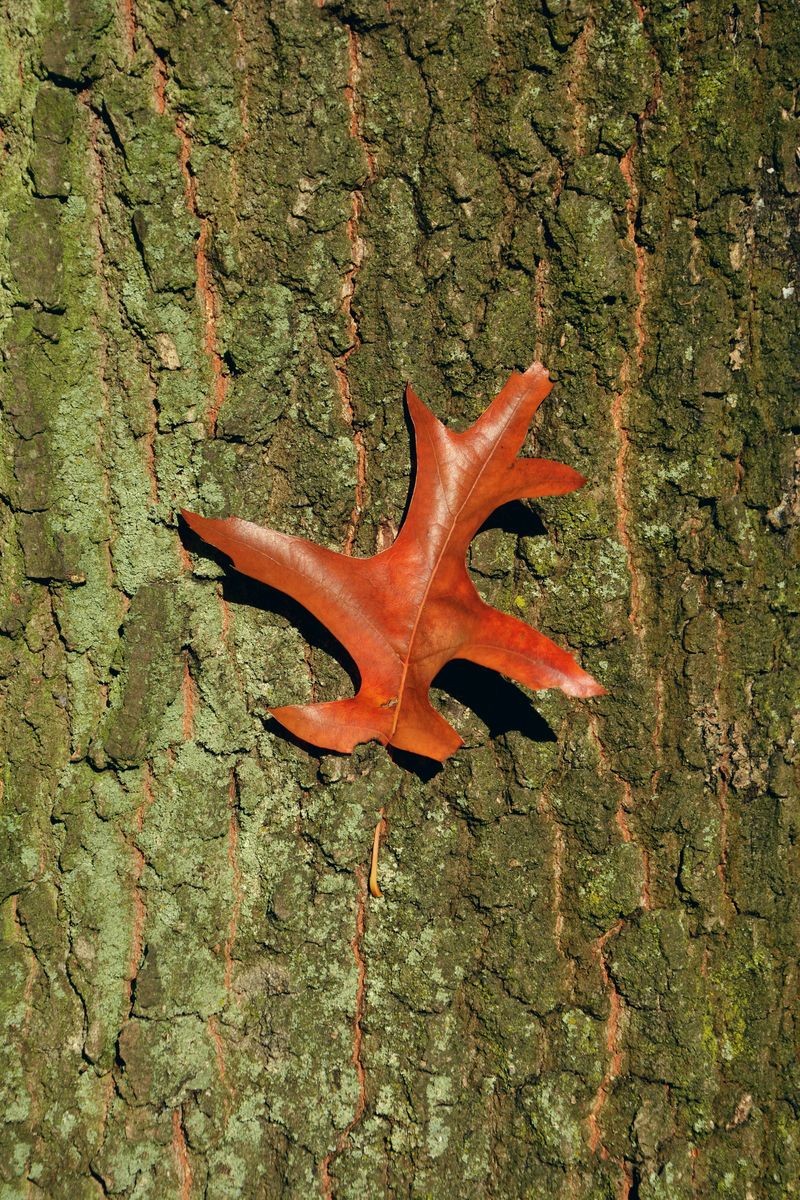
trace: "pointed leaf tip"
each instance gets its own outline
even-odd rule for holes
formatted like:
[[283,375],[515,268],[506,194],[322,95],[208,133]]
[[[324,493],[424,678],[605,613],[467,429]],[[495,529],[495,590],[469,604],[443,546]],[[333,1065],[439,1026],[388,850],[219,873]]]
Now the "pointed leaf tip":
[[203,517],[199,514],[185,508],[178,509],[178,512],[180,517],[193,529],[202,522],[208,519]]

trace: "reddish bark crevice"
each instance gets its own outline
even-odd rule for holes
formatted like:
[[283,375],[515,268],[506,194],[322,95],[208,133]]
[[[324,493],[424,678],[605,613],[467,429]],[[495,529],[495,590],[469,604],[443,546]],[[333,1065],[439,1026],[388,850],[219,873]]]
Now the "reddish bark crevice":
[[[10,899],[10,916],[17,943],[26,951],[30,959],[22,995],[23,1009],[23,1019],[17,1044],[21,1059],[25,1064],[23,1071],[26,1091],[30,1105],[30,1110],[38,1125],[41,1114],[41,1102],[39,1092],[32,1077],[33,1073],[28,1065],[28,1039],[31,1021],[33,1016],[33,990],[39,971],[39,963],[27,928],[18,911],[18,895],[13,895]],[[25,1173],[27,1177],[36,1147],[40,1140],[37,1136],[26,1157],[25,1164]],[[0,800],[4,792],[0,789]]]
[[646,289],[646,251],[636,237],[636,223],[639,206],[639,191],[634,172],[634,158],[636,143],[633,143],[620,160],[619,167],[627,186],[629,195],[626,204],[627,228],[627,236],[636,258],[634,277],[634,288],[637,300],[634,312],[634,328],[636,337],[634,352],[637,369],[641,374],[646,336],[644,318],[647,300]]
[[190,1200],[192,1183],[192,1173],[183,1119],[182,1105],[173,1109],[172,1120],[172,1150],[176,1163],[180,1187],[180,1200]]
[[246,143],[249,139],[249,104],[250,76],[247,68],[248,64],[245,49],[244,29],[238,14],[239,5],[235,4],[230,11],[231,18],[235,32],[237,47],[237,52],[235,63],[237,71],[241,73],[242,85],[239,101],[239,114],[243,132],[243,142]]
[[594,28],[592,20],[586,20],[574,41],[572,49],[572,62],[565,88],[567,94],[574,108],[575,116],[573,132],[575,157],[579,157],[585,152],[584,141],[586,122],[586,108],[583,102],[576,94],[575,84],[579,87],[581,78],[586,69],[588,60],[588,43]]
[[[348,360],[361,344],[358,325],[352,310],[356,277],[364,261],[365,245],[359,233],[359,226],[364,206],[363,191],[357,187],[352,194],[352,212],[347,224],[347,232],[351,250],[351,264],[345,274],[342,293],[342,304],[350,331],[350,344],[343,354],[336,359],[334,366],[345,422],[353,429],[354,413],[347,367]],[[348,28],[348,74],[344,92],[350,116],[350,135],[359,142],[367,163],[367,182],[372,182],[376,176],[375,160],[363,136],[357,105],[356,86],[360,71],[360,56],[357,36],[353,28]],[[366,495],[366,450],[362,431],[355,431],[353,436],[356,449],[356,476],[355,503],[348,522],[343,549],[346,554],[352,553]]]
[[152,779],[149,765],[145,764],[142,770],[142,798],[134,817],[134,837],[127,839],[131,849],[133,860],[133,921],[131,935],[131,947],[128,965],[128,980],[126,986],[128,1013],[128,1019],[132,1005],[133,991],[144,953],[144,931],[147,915],[147,908],[141,886],[141,881],[146,860],[144,854],[136,843],[135,836],[141,833],[146,812],[154,802],[154,794],[152,788]]
[[154,108],[159,115],[163,115],[166,109],[166,91],[167,73],[165,60],[154,50],[153,84]]
[[605,957],[605,946],[608,940],[620,932],[625,922],[620,919],[612,928],[598,938],[595,945],[603,983],[609,999],[609,1015],[606,1026],[606,1047],[609,1057],[609,1062],[594,1099],[588,1120],[590,1129],[589,1146],[593,1153],[599,1152],[602,1158],[608,1158],[608,1153],[602,1143],[602,1133],[600,1127],[600,1117],[613,1082],[619,1076],[622,1064],[622,1053],[619,1043],[621,1017],[623,1009],[623,1001],[609,972]]
[[[618,537],[625,551],[630,582],[629,622],[640,639],[644,632],[641,615],[642,587],[630,532],[633,517],[628,499],[627,477],[630,453],[630,437],[625,423],[634,387],[641,385],[646,339],[645,316],[648,302],[647,283],[646,250],[637,238],[637,223],[640,201],[639,189],[635,174],[635,157],[644,120],[655,111],[661,91],[660,74],[656,71],[653,95],[636,120],[636,137],[618,163],[628,190],[626,209],[627,225],[626,236],[635,257],[634,290],[636,301],[633,317],[635,340],[633,356],[627,355],[620,370],[620,389],[615,395],[610,410],[618,447],[615,464],[614,483]],[[634,0],[637,18],[643,25],[645,13],[643,7]]]
[[120,0],[119,9],[126,49],[129,56],[133,57],[135,50],[135,43],[137,28],[137,24],[134,0]]
[[[29,963],[22,994],[23,1002],[23,1019],[20,1034],[20,1041],[24,1044],[27,1040],[33,1010],[31,1001],[35,982],[39,971],[39,966],[37,958],[31,947],[30,940],[27,936],[24,925],[20,918],[18,910],[18,895],[13,895],[10,900],[10,907],[11,923],[15,931],[17,941],[25,950],[29,956]],[[2,799],[2,791],[0,791],[0,799]]]
[[[106,188],[103,161],[99,151],[100,119],[91,106],[88,91],[79,95],[87,114],[89,141],[89,175],[93,183],[94,201],[91,225],[95,248],[96,278],[102,301],[102,316],[107,317],[111,308],[111,300],[105,270],[105,250],[100,223],[107,218]],[[109,350],[107,332],[103,327],[98,312],[93,312],[91,320],[97,341],[98,377],[102,402],[102,420],[98,423],[97,432],[98,459],[100,463],[104,506],[105,512],[112,513],[110,471],[105,442],[109,435],[111,424],[112,403],[109,382]],[[109,535],[104,542],[107,578],[110,586],[115,587],[115,575],[111,548],[113,531],[109,529]],[[122,606],[127,607],[128,598],[124,597]]]
[[642,858],[642,890],[640,900],[641,907],[647,911],[651,906],[651,900],[649,887],[651,874],[649,855],[645,847],[636,843],[628,824],[627,815],[633,808],[633,794],[631,784],[622,778],[612,767],[600,736],[597,715],[591,712],[587,718],[590,734],[596,746],[599,760],[605,772],[619,784],[622,793],[614,818],[624,842],[636,844]]
[[150,400],[151,411],[150,416],[150,426],[145,438],[146,453],[145,458],[145,468],[149,479],[151,497],[154,505],[159,505],[159,489],[157,472],[155,447],[158,430],[158,410],[156,404],[156,388],[153,384]]
[[535,359],[543,362],[544,356],[543,334],[545,322],[545,306],[544,301],[547,276],[547,264],[543,257],[537,261],[534,274],[534,320],[536,329],[535,352]]
[[366,1109],[366,1071],[362,1056],[363,1031],[362,1026],[366,1005],[367,972],[362,948],[365,929],[367,900],[367,876],[363,866],[358,866],[355,872],[357,887],[356,929],[350,944],[356,965],[357,979],[355,1011],[353,1025],[353,1047],[350,1061],[356,1072],[358,1083],[358,1098],[353,1116],[339,1136],[333,1150],[326,1155],[319,1167],[321,1190],[324,1200],[333,1200],[333,1182],[330,1172],[331,1166],[348,1145],[352,1131],[361,1120]]
[[630,601],[628,618],[633,629],[637,636],[641,636],[640,611],[640,584],[629,529],[631,513],[627,498],[627,483],[626,479],[630,442],[627,430],[624,425],[624,409],[628,396],[628,371],[623,371],[623,388],[615,395],[610,412],[618,447],[615,461],[614,482],[614,492],[617,515],[617,532],[619,540],[625,552],[630,584]]
[[196,706],[196,686],[191,674],[188,649],[183,651],[183,671],[181,685],[182,704],[183,708],[182,717],[182,733],[184,742],[192,741]]
[[558,953],[568,962],[570,968],[574,968],[574,961],[563,947],[564,914],[563,905],[563,872],[566,859],[566,849],[564,829],[556,818],[548,798],[543,794],[536,810],[552,828],[553,845],[552,858],[552,908],[554,916],[554,939]]
[[207,1026],[210,1038],[213,1042],[219,1077],[224,1089],[223,1103],[226,1120],[230,1113],[230,1108],[235,1096],[235,1090],[228,1076],[226,1062],[224,1041],[219,1031],[216,1015],[212,1014],[208,1019]]
[[237,797],[235,771],[231,770],[228,794],[229,820],[227,858],[231,870],[233,901],[227,936],[224,947],[224,961],[225,965],[224,982],[225,990],[230,993],[232,988],[233,970],[232,952],[236,937],[239,917],[241,911],[242,899],[241,872],[237,856],[239,829],[236,806]]
[[201,303],[204,331],[203,346],[211,367],[213,381],[212,396],[206,412],[206,419],[211,436],[215,434],[217,420],[226,397],[229,381],[219,349],[218,325],[219,315],[219,299],[208,257],[208,242],[211,231],[209,219],[201,215],[198,208],[197,181],[191,169],[192,140],[187,130],[183,116],[179,114],[175,129],[181,145],[179,160],[185,184],[184,189],[188,209],[199,224],[199,235],[197,239],[195,253],[197,290]]

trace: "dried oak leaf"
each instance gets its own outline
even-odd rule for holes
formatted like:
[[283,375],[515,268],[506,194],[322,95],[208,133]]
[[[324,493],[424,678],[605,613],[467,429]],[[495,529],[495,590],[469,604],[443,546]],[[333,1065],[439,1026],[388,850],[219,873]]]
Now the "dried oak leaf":
[[273,708],[272,715],[299,738],[318,746],[343,753],[370,739],[443,762],[463,744],[458,734],[431,705],[428,696],[432,680],[446,663],[458,657],[494,669],[532,689],[556,687],[573,696],[601,695],[605,690],[562,649],[533,628],[481,601],[464,564],[470,540],[495,508],[514,499],[565,494],[584,485],[584,477],[566,465],[542,459],[516,459],[533,414],[552,388],[546,370],[536,362],[524,374],[514,373],[479,420],[462,434],[446,429],[407,386],[406,398],[415,433],[417,460],[416,480],[406,520],[392,546],[371,558],[358,559],[237,518],[209,519],[185,510],[181,515],[199,536],[231,558],[234,568],[293,597],[322,622],[350,653],[360,672],[361,684],[355,697],[331,702]]

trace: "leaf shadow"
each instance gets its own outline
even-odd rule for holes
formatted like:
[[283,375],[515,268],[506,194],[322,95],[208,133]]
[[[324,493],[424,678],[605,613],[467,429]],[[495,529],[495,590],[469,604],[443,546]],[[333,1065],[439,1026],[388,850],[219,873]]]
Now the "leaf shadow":
[[490,737],[495,738],[510,732],[519,732],[529,739],[540,742],[553,742],[557,740],[556,735],[549,724],[536,709],[527,695],[514,683],[492,670],[464,660],[455,659],[446,665],[434,679],[432,685],[472,711],[487,727]]
[[332,657],[349,677],[355,690],[360,686],[360,672],[346,649],[313,614],[285,593],[239,572],[232,566],[229,557],[206,542],[191,530],[181,517],[180,528],[181,538],[186,549],[194,554],[201,555],[215,562],[226,571],[222,579],[222,595],[227,603],[240,604],[282,617],[296,628],[306,642]]
[[546,536],[548,531],[538,512],[521,500],[514,500],[497,507],[478,530],[475,536],[487,531],[495,529],[520,537],[527,537]]
[[[539,742],[556,741],[555,733],[519,687],[495,672],[464,660],[452,660],[433,680],[432,686],[468,708],[484,723],[493,738],[514,731]],[[186,550],[214,561],[226,571],[222,579],[222,594],[227,603],[244,605],[282,617],[296,628],[306,643],[330,656],[350,679],[354,694],[360,686],[361,678],[357,665],[345,648],[316,617],[286,594],[236,571],[227,556],[196,535],[180,518],[180,536]],[[499,507],[482,528],[500,528],[512,533],[524,529],[529,537],[537,528],[538,516],[521,503],[516,501]],[[389,756],[399,767],[427,783],[442,771],[443,763],[389,746]],[[263,713],[264,725],[274,735],[320,760],[336,753],[308,743],[284,727],[268,713]]]

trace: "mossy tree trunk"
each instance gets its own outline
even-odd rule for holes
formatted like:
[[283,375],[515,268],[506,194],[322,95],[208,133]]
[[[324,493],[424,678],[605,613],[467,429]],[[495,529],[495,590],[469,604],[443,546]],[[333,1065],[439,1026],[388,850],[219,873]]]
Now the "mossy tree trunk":
[[[103,0],[7,0],[0,37],[3,174],[2,676],[4,688],[1,1197],[89,1198],[476,1197],[787,1200],[800,1195],[796,995],[798,813],[790,716],[798,685],[788,626],[797,609],[794,375],[797,331],[791,237],[798,220],[797,12],[792,0],[513,0],[428,3]],[[266,706],[346,693],[349,679],[319,629],[179,536],[176,508],[236,514],[366,556],[388,541],[401,518],[410,475],[401,386],[407,378],[445,420],[472,421],[510,372],[540,356],[558,381],[534,433],[539,450],[587,474],[584,490],[479,535],[470,560],[481,592],[574,650],[610,695],[587,703],[541,692],[532,710],[503,685],[455,674],[439,699],[468,746],[430,778],[368,745],[349,759],[315,754],[278,736]],[[364,873],[378,809],[387,807],[381,902],[368,899]]]

